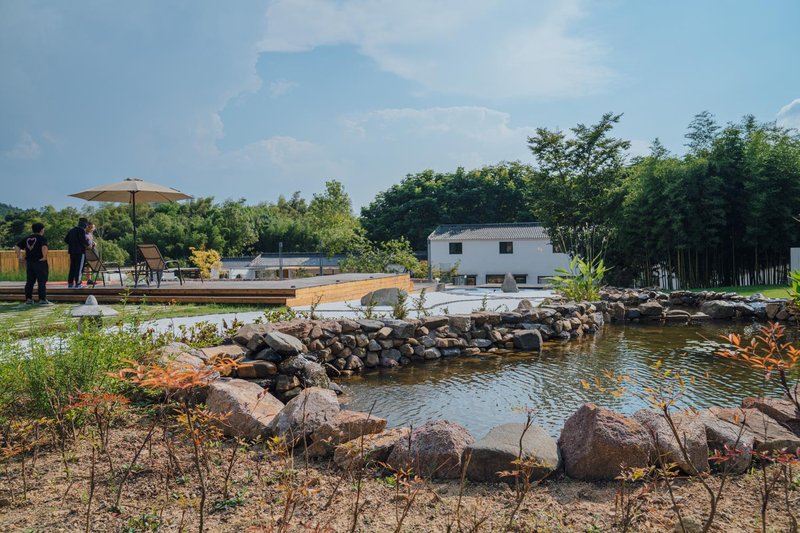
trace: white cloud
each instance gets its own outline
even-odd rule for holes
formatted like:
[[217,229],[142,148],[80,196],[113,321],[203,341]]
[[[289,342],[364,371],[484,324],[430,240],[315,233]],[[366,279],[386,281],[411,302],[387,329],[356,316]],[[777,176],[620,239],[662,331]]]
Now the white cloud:
[[20,136],[20,139],[14,147],[4,153],[5,157],[12,159],[33,160],[38,159],[41,155],[42,151],[40,146],[29,133],[25,132]]
[[787,128],[793,128],[800,129],[800,98],[798,98],[781,108],[776,117],[777,125]]
[[282,79],[271,82],[269,85],[268,91],[271,97],[276,98],[284,95],[288,93],[298,85],[299,83],[283,79]]
[[522,0],[500,3],[477,0],[465,0],[385,2],[380,0],[354,0],[337,4],[321,0],[275,0],[267,11],[267,34],[261,45],[262,50],[281,52],[303,51],[326,45],[351,44],[376,62],[380,68],[420,84],[431,91],[495,98],[517,97],[552,98],[569,97],[594,92],[605,87],[613,77],[611,70],[603,64],[605,49],[603,45],[572,31],[572,25],[583,16],[579,0],[551,0],[535,4]]

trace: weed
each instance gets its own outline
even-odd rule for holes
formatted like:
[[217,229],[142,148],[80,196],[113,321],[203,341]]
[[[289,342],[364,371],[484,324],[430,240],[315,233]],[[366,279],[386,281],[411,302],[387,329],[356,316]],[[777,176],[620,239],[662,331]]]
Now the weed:
[[570,300],[579,301],[589,301],[598,300],[600,296],[599,291],[602,285],[605,274],[610,268],[605,267],[603,260],[599,256],[586,260],[576,255],[571,259],[568,268],[559,267],[555,269],[556,275],[551,278],[554,288]]

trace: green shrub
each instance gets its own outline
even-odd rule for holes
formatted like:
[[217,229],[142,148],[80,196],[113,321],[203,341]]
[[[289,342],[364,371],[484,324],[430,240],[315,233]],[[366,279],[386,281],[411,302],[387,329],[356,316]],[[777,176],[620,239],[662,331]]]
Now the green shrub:
[[125,360],[143,360],[145,354],[150,353],[161,341],[150,335],[143,335],[134,326],[129,326],[107,330],[88,328],[79,333],[73,322],[67,331],[51,335],[34,337],[21,341],[6,337],[0,340],[0,419],[14,414],[52,417],[56,416],[77,397],[78,393],[96,390],[103,392],[118,392],[123,383],[112,377],[112,373],[126,366]]
[[551,278],[555,289],[568,299],[576,301],[589,301],[598,300],[600,296],[599,290],[602,286],[605,273],[609,270],[604,264],[603,260],[598,256],[587,261],[576,255],[571,259],[568,269],[562,267],[556,268],[556,275]]
[[800,307],[800,270],[794,270],[789,273],[789,278],[791,286],[789,293],[791,299],[796,306]]

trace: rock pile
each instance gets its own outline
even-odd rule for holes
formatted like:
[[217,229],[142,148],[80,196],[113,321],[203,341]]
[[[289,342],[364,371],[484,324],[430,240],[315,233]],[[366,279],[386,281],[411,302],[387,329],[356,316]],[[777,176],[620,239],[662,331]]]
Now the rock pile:
[[608,319],[605,303],[591,304],[564,303],[534,308],[524,300],[522,305],[513,312],[478,312],[465,315],[426,316],[419,319],[342,320],[294,320],[282,323],[245,325],[232,338],[232,344],[207,349],[210,357],[222,355],[240,360],[235,377],[253,381],[284,401],[294,398],[306,387],[328,388],[329,378],[361,372],[364,368],[404,366],[414,362],[434,359],[476,355],[504,350],[540,351],[545,340],[571,340],[596,332]]
[[772,299],[757,295],[746,297],[730,292],[726,293],[709,291],[694,292],[688,291],[676,291],[666,293],[653,289],[626,289],[606,288],[601,291],[601,300],[607,303],[612,320],[657,320],[694,321],[708,319],[725,319],[754,318],[760,320],[784,321],[789,320],[800,321],[800,309],[792,305],[787,299]]

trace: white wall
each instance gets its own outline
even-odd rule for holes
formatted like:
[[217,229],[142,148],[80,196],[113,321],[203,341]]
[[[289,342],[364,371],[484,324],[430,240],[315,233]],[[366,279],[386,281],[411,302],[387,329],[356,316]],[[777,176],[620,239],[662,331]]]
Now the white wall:
[[791,259],[790,263],[792,271],[796,270],[800,270],[800,248],[791,248]]
[[[455,240],[445,241],[436,240],[430,242],[430,260],[432,265],[446,271],[459,261],[458,273],[462,275],[477,275],[477,284],[484,284],[486,274],[498,274],[503,275],[508,272],[515,274],[527,274],[527,284],[536,285],[538,277],[553,275],[556,267],[568,267],[570,257],[566,254],[553,253],[551,244],[544,240],[513,240],[513,254],[499,254],[499,240],[483,240],[461,241]],[[462,242],[462,254],[449,255],[449,242]]]

